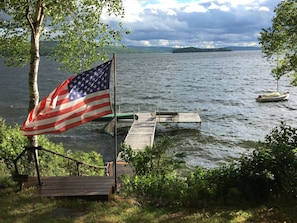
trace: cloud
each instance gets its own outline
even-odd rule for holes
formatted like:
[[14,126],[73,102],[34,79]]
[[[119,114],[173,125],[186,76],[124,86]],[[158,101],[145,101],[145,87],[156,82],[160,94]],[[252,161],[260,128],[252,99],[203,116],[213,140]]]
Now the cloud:
[[195,4],[190,4],[186,6],[183,10],[183,12],[188,13],[192,13],[196,12],[199,13],[203,13],[207,12],[207,8],[206,8],[198,3],[193,3]]
[[[124,26],[133,32],[129,35],[124,37],[124,42],[126,45],[151,46],[175,46],[180,47],[184,46],[207,47],[220,47],[234,45],[242,46],[243,45],[258,45],[258,40],[259,32],[264,28],[270,27],[274,9],[281,0],[202,0],[198,1],[190,0],[153,0],[149,1],[143,0],[123,0],[125,11]],[[105,18],[114,20],[116,18]]]
[[225,12],[230,11],[230,7],[229,7],[226,5],[221,5],[221,6],[216,4],[212,2],[211,3],[211,4],[208,8],[208,10],[216,10],[227,11]]

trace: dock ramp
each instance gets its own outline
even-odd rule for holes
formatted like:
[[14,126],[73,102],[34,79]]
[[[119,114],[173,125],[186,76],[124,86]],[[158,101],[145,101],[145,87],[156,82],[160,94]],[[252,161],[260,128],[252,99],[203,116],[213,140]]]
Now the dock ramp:
[[139,113],[135,115],[139,118],[137,120],[135,119],[124,141],[125,144],[129,146],[134,150],[139,150],[143,149],[147,146],[153,146],[156,126],[157,123],[202,123],[198,112],[190,113],[168,112],[154,112],[152,113]]
[[133,150],[138,149],[143,149],[147,146],[152,146],[154,141],[155,130],[156,126],[156,117],[152,116],[152,114],[150,113],[139,113],[138,115],[137,113],[138,119],[133,122],[131,127],[124,141],[126,145],[130,145]]

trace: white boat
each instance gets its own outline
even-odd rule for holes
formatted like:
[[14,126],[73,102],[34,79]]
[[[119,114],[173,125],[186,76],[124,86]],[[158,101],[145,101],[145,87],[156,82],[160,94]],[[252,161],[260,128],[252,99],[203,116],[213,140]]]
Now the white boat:
[[272,93],[267,93],[259,95],[256,99],[257,102],[275,102],[288,100],[289,96],[289,92],[284,93],[274,92],[270,92]]

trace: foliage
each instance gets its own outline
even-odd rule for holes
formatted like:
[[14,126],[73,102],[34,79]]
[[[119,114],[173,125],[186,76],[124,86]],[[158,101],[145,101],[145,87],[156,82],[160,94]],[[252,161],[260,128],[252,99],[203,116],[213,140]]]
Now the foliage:
[[261,44],[262,50],[267,59],[273,61],[277,61],[277,65],[273,70],[272,68],[272,73],[276,80],[277,80],[282,76],[286,74],[291,74],[293,77],[292,84],[297,86],[297,74],[296,76],[297,66],[296,46],[297,38],[297,13],[296,9],[297,5],[297,0],[287,0],[285,1],[281,1],[274,10],[275,14],[274,18],[272,20],[272,26],[269,28],[263,29],[260,33],[259,43]]
[[[268,162],[263,162],[263,169],[266,168],[270,173],[273,178],[274,184],[272,189],[276,195],[284,193],[297,196],[297,129],[287,125],[283,121],[280,126],[272,130],[271,134],[267,136],[264,144],[261,150],[267,151],[269,157]],[[261,152],[258,153],[261,154]]]
[[[264,142],[259,142],[258,147],[248,154],[243,156],[238,160],[218,168],[206,170],[198,167],[194,170],[189,171],[186,176],[181,176],[180,165],[174,166],[175,159],[169,157],[164,154],[153,156],[153,149],[147,148],[143,151],[136,153],[129,149],[124,150],[124,156],[126,161],[130,161],[135,168],[135,176],[131,177],[127,176],[123,178],[124,186],[124,190],[155,203],[165,205],[181,205],[189,207],[204,207],[210,205],[233,205],[238,203],[245,204],[259,204],[273,200],[291,200],[297,197],[297,130],[289,126],[282,122],[279,126],[273,129],[269,135],[267,135]],[[160,166],[154,164],[158,163],[159,157],[162,163],[162,171],[159,170]],[[164,153],[167,149],[158,149],[159,153]],[[154,149],[161,148],[168,148],[160,145]]]
[[14,168],[13,164],[13,160],[17,158],[18,155],[22,152],[27,141],[26,137],[24,137],[20,131],[18,126],[13,127],[6,125],[5,120],[0,117],[0,157],[3,161],[9,170],[11,170]]
[[122,159],[132,164],[136,174],[131,178],[125,175],[122,179],[124,183],[125,193],[135,193],[135,194],[145,198],[149,198],[150,201],[165,205],[169,203],[174,204],[180,203],[182,199],[182,192],[185,185],[183,180],[178,176],[178,171],[184,163],[182,160],[183,154],[168,155],[166,152],[174,145],[168,135],[160,140],[152,147],[147,147],[142,151],[136,152],[129,147],[124,145],[124,149],[122,153]]
[[285,199],[289,197],[297,197],[297,130],[289,126],[282,122],[280,126],[273,129],[270,135],[266,136],[265,142],[259,144],[259,148],[255,149],[252,153],[241,157],[238,161],[222,167],[212,170],[204,171],[199,169],[191,173],[188,179],[189,190],[194,193],[189,196],[189,200],[203,202],[211,200],[224,203],[233,203],[238,201],[252,203],[260,203],[272,199],[281,198]]
[[[90,66],[94,62],[106,59],[106,52],[104,52],[104,47],[115,44],[121,41],[121,36],[125,33],[130,33],[124,29],[122,23],[114,24],[114,26],[106,24],[102,18],[104,15],[109,16],[123,17],[124,11],[121,0],[110,1],[100,0],[79,1],[71,0],[67,1],[55,0],[42,1],[38,0],[32,1],[23,1],[1,1],[0,6],[1,10],[0,25],[1,29],[0,38],[0,56],[8,56],[7,61],[7,65],[24,65],[29,61],[32,48],[35,44],[39,44],[39,39],[49,41],[56,41],[57,45],[53,47],[52,53],[58,61],[62,63],[64,69],[75,72]],[[97,49],[100,49],[99,54]]]
[[[18,126],[13,127],[6,125],[5,121],[0,118],[0,170],[2,176],[10,176],[15,173],[14,161],[23,151],[27,143],[27,138],[23,136]],[[54,176],[77,175],[77,164],[75,161],[64,158],[42,150],[38,150],[40,169],[41,175]],[[46,149],[63,155],[79,161],[81,163],[83,162],[91,165],[102,166],[104,165],[102,155],[95,152],[87,152],[79,151],[75,152],[70,150],[65,151],[62,144],[55,144],[51,142],[44,136],[40,136],[39,140],[40,146]],[[33,161],[29,162],[31,158],[27,152],[18,162],[19,172],[22,174],[35,175]],[[80,175],[104,175],[104,170],[102,169],[90,168],[88,165],[80,164]]]
[[3,159],[0,158],[0,189],[2,189],[6,188],[15,184],[12,180],[10,171],[7,168],[6,164],[5,164]]
[[[79,161],[82,161],[87,164],[91,164],[97,166],[104,166],[103,159],[102,155],[94,151],[88,152],[79,151],[75,152],[68,150],[67,152],[67,156],[71,157]],[[80,172],[80,175],[92,176],[97,175],[104,175],[104,173],[105,173],[103,169],[99,169],[99,171],[97,168],[88,166],[89,165],[80,164],[79,168]],[[72,175],[77,175],[77,173],[76,164],[75,166],[73,162],[67,169],[69,169],[69,174]]]
[[216,180],[215,183],[211,182],[209,178],[212,176],[212,171],[208,170],[208,171],[198,167],[194,171],[190,171],[186,179],[187,189],[187,191],[184,200],[184,205],[187,206],[194,206],[196,207],[208,205],[212,203],[215,200],[216,196]]
[[139,175],[144,175],[152,173],[161,174],[165,174],[173,171],[180,168],[184,162],[182,159],[185,155],[182,153],[178,153],[174,154],[174,158],[166,153],[174,144],[168,136],[164,136],[161,140],[157,141],[153,147],[148,146],[142,151],[138,151],[132,150],[131,146],[123,145],[123,151],[121,157],[123,160],[132,164],[134,168],[136,175],[141,176]]

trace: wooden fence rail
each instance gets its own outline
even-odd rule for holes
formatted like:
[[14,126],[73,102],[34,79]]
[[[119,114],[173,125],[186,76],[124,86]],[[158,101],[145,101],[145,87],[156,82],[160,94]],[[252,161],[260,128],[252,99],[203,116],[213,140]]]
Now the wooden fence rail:
[[77,176],[81,176],[80,165],[85,165],[91,168],[100,169],[104,169],[104,175],[109,177],[111,172],[112,174],[112,162],[107,162],[105,166],[100,166],[87,163],[73,158],[47,149],[40,146],[38,147],[25,147],[23,151],[18,156],[14,161],[15,171],[14,180],[21,184],[27,180],[28,176],[29,175],[20,174],[19,168],[18,166],[18,162],[27,152],[31,152],[34,156],[34,160],[36,169],[37,177],[40,185],[41,183],[39,169],[39,164],[38,155],[37,151],[41,151],[41,150],[66,159],[75,162],[76,166]]

